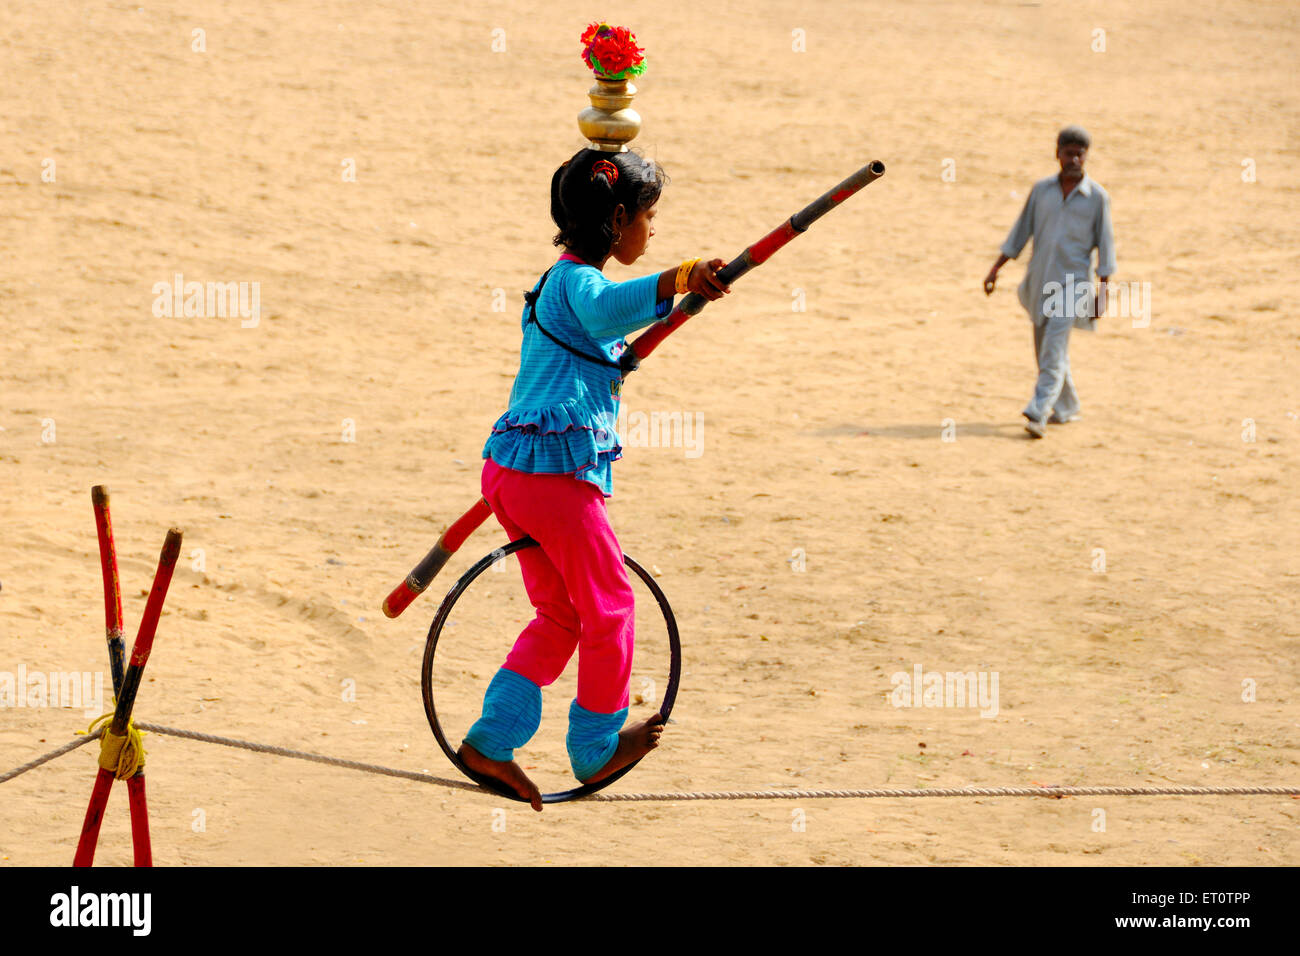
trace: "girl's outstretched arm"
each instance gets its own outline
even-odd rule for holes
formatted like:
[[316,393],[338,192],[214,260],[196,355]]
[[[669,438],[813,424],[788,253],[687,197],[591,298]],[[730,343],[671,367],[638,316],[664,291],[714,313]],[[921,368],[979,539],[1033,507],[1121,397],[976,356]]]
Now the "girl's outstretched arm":
[[[662,273],[621,282],[610,281],[598,269],[573,269],[567,291],[570,305],[588,333],[598,340],[620,338],[649,325],[658,319],[654,308],[659,301],[670,300],[676,291],[677,268]],[[687,292],[698,292],[712,301],[731,291],[720,283],[714,273],[726,263],[720,259],[695,262],[687,281]]]
[[[721,259],[715,259],[705,262],[699,259],[689,273],[686,292],[697,292],[712,301],[730,292],[730,288],[723,286],[716,276],[717,271],[727,264]],[[676,291],[676,277],[679,269],[669,269],[659,275],[658,295],[661,300],[671,298]]]

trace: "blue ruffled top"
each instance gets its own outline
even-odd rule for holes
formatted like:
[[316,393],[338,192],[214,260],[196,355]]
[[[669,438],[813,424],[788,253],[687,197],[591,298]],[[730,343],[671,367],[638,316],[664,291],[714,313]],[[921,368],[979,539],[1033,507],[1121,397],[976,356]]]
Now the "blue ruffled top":
[[535,474],[566,474],[595,484],[606,497],[612,494],[611,463],[623,455],[615,428],[622,388],[621,371],[573,354],[546,336],[537,325],[582,354],[616,362],[626,347],[625,336],[671,313],[673,299],[657,300],[658,274],[621,282],[608,280],[599,269],[565,253],[550,271],[535,304],[538,323],[530,323],[527,304],[521,317],[522,339],[520,368],[511,391],[508,410],[497,420],[482,452],[502,467]]

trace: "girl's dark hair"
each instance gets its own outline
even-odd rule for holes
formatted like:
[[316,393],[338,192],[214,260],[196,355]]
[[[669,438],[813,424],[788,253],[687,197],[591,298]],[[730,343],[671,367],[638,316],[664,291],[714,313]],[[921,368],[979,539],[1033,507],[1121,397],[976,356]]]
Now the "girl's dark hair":
[[[559,230],[553,241],[555,245],[565,247],[588,262],[600,263],[609,255],[615,239],[613,216],[618,205],[625,206],[629,219],[655,204],[668,180],[660,165],[633,152],[614,153],[583,148],[553,174],[551,189],[551,215]],[[605,170],[592,175],[593,166],[602,160],[612,163],[618,170],[618,177],[611,177]]]

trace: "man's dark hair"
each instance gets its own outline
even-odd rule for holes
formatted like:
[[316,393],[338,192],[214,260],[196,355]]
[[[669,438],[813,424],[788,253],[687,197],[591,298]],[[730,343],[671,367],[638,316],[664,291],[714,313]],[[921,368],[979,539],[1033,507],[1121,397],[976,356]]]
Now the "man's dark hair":
[[[609,255],[614,242],[613,215],[618,205],[623,205],[630,219],[656,203],[668,178],[659,165],[633,152],[612,153],[591,149],[582,149],[556,171],[551,184],[551,215],[559,230],[553,241],[556,246],[564,246],[588,262],[599,263]],[[592,167],[601,160],[612,162],[619,172],[612,184],[607,174],[592,175]]]
[[1091,147],[1091,137],[1083,127],[1076,125],[1069,125],[1058,132],[1057,145],[1058,151],[1065,146],[1074,144],[1081,145],[1086,149]]

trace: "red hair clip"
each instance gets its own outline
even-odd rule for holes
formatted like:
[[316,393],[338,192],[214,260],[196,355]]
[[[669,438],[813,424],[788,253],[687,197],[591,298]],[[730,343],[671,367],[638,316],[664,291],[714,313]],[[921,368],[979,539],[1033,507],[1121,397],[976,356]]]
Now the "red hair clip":
[[594,163],[591,170],[591,176],[593,181],[597,174],[604,173],[611,187],[618,181],[619,173],[617,166],[608,160],[601,159]]

